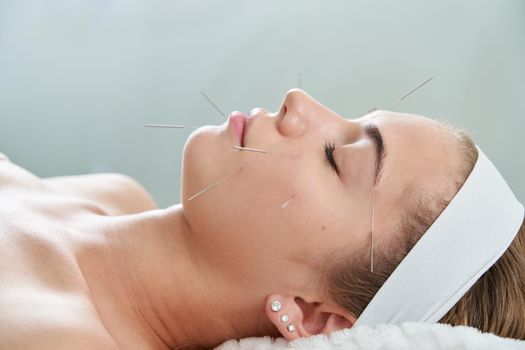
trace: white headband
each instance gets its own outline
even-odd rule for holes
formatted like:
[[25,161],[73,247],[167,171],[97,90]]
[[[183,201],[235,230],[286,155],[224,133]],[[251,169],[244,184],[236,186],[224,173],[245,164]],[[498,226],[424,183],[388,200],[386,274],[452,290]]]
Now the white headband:
[[478,158],[474,167],[464,184],[441,214],[411,250],[375,295],[358,319],[355,325],[373,325],[383,323],[398,324],[404,322],[437,322],[450,310],[469,289],[502,255],[514,239],[523,221],[524,209],[494,165],[478,147]]

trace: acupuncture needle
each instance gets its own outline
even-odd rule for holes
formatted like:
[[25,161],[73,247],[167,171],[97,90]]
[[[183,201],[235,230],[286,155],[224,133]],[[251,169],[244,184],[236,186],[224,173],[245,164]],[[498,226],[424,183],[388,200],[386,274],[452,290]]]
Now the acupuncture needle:
[[274,152],[267,151],[262,149],[252,148],[245,147],[239,146],[234,146],[236,145],[232,146],[232,149],[236,149],[240,151],[245,151],[257,153],[268,154],[281,156],[285,156],[295,158],[299,157],[301,155],[293,154],[286,154]]
[[212,106],[221,116],[226,117],[225,113],[219,108],[207,94],[202,91],[200,91],[201,94]]
[[290,198],[281,205],[281,208],[285,208],[295,196],[297,194],[293,194]]
[[269,153],[266,151],[261,149],[251,148],[244,147],[240,146],[235,146],[235,145],[231,147],[234,149],[238,149],[238,150],[254,152],[259,153]]
[[225,181],[235,174],[240,171],[241,168],[238,168],[235,172],[225,177],[214,183],[213,184],[206,187],[200,191],[188,198],[188,201],[192,201],[195,198],[210,190],[221,183]]
[[[374,194],[376,190],[372,189],[372,224],[370,238],[371,242],[370,251],[370,270],[372,274],[374,271],[374,249],[373,251],[374,245],[374,238],[373,233],[374,235],[375,213],[375,196]],[[390,108],[394,107],[398,103],[402,101],[432,80],[434,76],[430,76],[407,93],[399,98],[397,101],[392,104]],[[377,108],[373,108],[365,114],[369,114],[377,110]]]
[[373,233],[374,235],[375,215],[375,189],[372,189],[372,216],[371,235],[371,245],[370,249],[371,263],[371,273],[375,272],[374,271],[374,257],[373,252],[374,254],[374,240]]
[[184,125],[166,124],[146,124],[145,127],[158,128],[190,128],[192,129],[199,128],[199,126]]
[[414,88],[407,93],[401,97],[395,102],[393,103],[391,107],[395,106],[395,105],[403,100],[409,96],[422,87],[433,79],[433,75],[422,82]]
[[[391,104],[389,108],[391,108],[393,107],[400,102],[405,99],[419,89],[429,82],[433,79],[433,76],[431,76],[419,84],[414,88],[412,89],[407,93],[402,96],[392,104]],[[373,108],[371,109],[365,113],[365,115],[369,114],[379,109],[377,108]]]

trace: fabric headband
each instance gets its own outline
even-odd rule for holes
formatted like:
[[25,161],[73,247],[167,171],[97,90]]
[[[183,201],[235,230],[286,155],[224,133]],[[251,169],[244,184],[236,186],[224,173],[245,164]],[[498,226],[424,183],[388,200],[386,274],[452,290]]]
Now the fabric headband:
[[438,322],[459,300],[470,288],[504,253],[515,237],[523,221],[524,209],[496,168],[477,145],[478,158],[473,169],[463,185],[440,215],[402,261],[372,299],[358,319],[355,325],[396,324],[404,322]]

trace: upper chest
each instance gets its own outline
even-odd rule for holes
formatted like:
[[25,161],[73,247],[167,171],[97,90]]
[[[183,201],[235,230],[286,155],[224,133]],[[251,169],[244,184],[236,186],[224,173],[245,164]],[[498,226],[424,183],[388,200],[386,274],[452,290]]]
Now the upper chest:
[[75,263],[71,249],[74,236],[79,234],[83,216],[97,210],[97,206],[91,202],[75,197],[61,195],[47,188],[41,179],[22,168],[6,161],[0,160],[0,282],[5,286],[8,281],[15,280],[19,282],[40,278],[39,283],[67,289],[69,285],[78,283],[78,271],[74,271]]
[[87,344],[104,343],[111,344],[111,340],[98,318],[97,312],[90,300],[89,291],[74,257],[71,243],[75,236],[83,233],[81,228],[83,217],[89,212],[97,209],[96,204],[77,198],[58,194],[46,187],[38,177],[11,163],[0,160],[0,311],[0,348],[32,348],[31,344],[39,343],[41,349],[47,349],[50,344],[70,345],[76,348],[83,348]]

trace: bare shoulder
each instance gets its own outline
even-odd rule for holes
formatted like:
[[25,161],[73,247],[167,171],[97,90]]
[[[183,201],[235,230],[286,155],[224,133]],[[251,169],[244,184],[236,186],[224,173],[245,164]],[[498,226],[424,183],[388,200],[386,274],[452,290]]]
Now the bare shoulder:
[[0,294],[0,304],[4,310],[0,316],[0,349],[83,349],[112,350],[117,349],[116,344],[96,317],[92,308],[85,299],[80,296],[68,293],[61,293],[38,287],[5,287]]
[[68,331],[66,335],[64,332],[48,332],[45,334],[33,335],[35,334],[29,334],[14,341],[6,340],[0,340],[0,348],[14,350],[68,350],[72,349],[81,350],[120,350],[115,343],[111,341],[102,339],[97,339],[82,331]]
[[76,196],[92,200],[100,206],[111,215],[118,215],[131,214],[149,210],[156,209],[157,205],[144,187],[131,177],[123,174],[113,173],[106,173],[104,174],[95,174],[71,176],[55,177],[43,179],[44,182],[54,190],[62,194]]
[[31,188],[43,190],[47,188],[63,195],[77,197],[92,201],[110,215],[121,215],[137,213],[158,208],[153,199],[141,184],[131,177],[123,174],[111,173],[53,177],[42,179],[20,166],[11,162],[8,157],[0,152],[0,186],[13,186],[26,189]]

